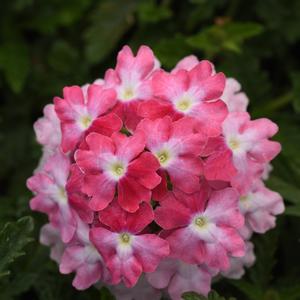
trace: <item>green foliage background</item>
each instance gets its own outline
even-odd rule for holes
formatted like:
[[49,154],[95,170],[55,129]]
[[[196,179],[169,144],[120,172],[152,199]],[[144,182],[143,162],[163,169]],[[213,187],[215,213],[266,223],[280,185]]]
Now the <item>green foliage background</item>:
[[[258,261],[242,281],[221,280],[213,286],[226,299],[232,296],[239,300],[300,300],[300,265],[299,261],[300,211],[300,0],[254,0],[250,1],[234,0],[164,0],[160,1],[148,0],[1,0],[0,15],[0,208],[0,299],[38,299],[42,300],[111,299],[106,290],[100,292],[93,288],[84,292],[76,292],[71,285],[72,276],[59,275],[57,267],[49,258],[49,250],[38,243],[38,230],[46,220],[43,216],[31,212],[27,206],[31,195],[25,188],[25,181],[37,164],[41,151],[34,138],[32,124],[42,113],[43,106],[52,100],[53,95],[60,95],[63,86],[74,84],[80,85],[102,76],[105,69],[114,65],[116,54],[122,45],[129,44],[135,49],[143,43],[152,47],[165,68],[171,68],[181,57],[192,53],[213,60],[219,70],[238,79],[251,100],[250,110],[254,117],[267,116],[280,125],[280,132],[276,138],[283,144],[283,151],[273,164],[275,169],[267,185],[283,194],[287,208],[285,215],[279,217],[277,228],[262,236],[254,236]],[[196,295],[190,294],[187,299],[198,299]],[[208,299],[219,299],[215,293]]]

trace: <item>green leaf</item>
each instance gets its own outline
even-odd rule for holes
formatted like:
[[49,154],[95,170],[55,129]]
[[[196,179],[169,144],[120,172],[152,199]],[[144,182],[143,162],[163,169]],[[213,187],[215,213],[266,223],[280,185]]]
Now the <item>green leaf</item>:
[[[187,292],[182,295],[182,298],[185,300],[226,300],[225,298],[220,296],[217,292],[213,291],[211,291],[208,296],[207,298],[194,292]],[[236,299],[231,297],[227,300],[236,300]]]
[[[178,61],[185,56],[190,54],[191,53],[191,49],[187,44],[186,46],[185,40],[183,36],[179,34],[178,34],[173,37],[162,39],[153,47],[155,55],[156,55],[164,67],[169,68],[173,68]],[[172,49],[172,51],[169,50]]]
[[14,92],[19,93],[22,89],[25,83],[25,81],[29,72],[29,64],[30,66],[29,58],[28,49],[25,43],[19,42],[9,42],[0,46],[0,68],[4,73],[6,80],[11,88]]
[[263,28],[260,24],[251,22],[247,23],[231,22],[224,23],[226,24],[216,24],[206,28],[201,31],[195,35],[191,36],[187,38],[187,43],[192,46],[205,52],[207,56],[211,57],[223,50],[226,50],[239,53],[241,50],[242,43],[246,40],[263,32]]
[[230,280],[229,282],[243,293],[251,300],[255,300],[262,299],[263,295],[263,291],[258,287],[254,284],[246,281],[247,280],[241,279],[243,280]]
[[7,268],[15,259],[24,254],[23,249],[27,243],[28,243],[32,240],[29,235],[33,229],[33,221],[31,217],[24,217],[15,222],[6,223],[4,227],[0,232],[0,277],[9,274]]
[[50,51],[48,56],[48,60],[49,64],[55,71],[63,73],[68,73],[72,72],[73,66],[78,62],[79,56],[78,52],[75,47],[73,47],[68,43],[67,42],[62,40],[57,40],[53,45]]
[[287,215],[293,216],[300,217],[300,205],[294,205],[286,207],[285,212],[286,216]]
[[293,203],[297,203],[300,204],[300,189],[292,184],[287,182],[280,178],[272,175],[267,182],[268,187],[278,192],[287,200]]
[[91,17],[91,24],[84,34],[86,46],[85,50],[86,58],[89,63],[98,63],[113,49],[123,35],[134,22],[134,18],[133,13],[135,12],[137,5],[137,0],[117,0],[113,1],[105,0],[100,2],[98,6],[95,9]]
[[293,97],[294,95],[293,104],[294,108],[296,112],[300,113],[300,72],[296,72],[291,74],[293,86]]
[[139,20],[143,23],[156,23],[162,20],[168,19],[172,16],[172,12],[169,8],[169,7],[162,4],[158,5],[153,1],[142,1],[138,7],[138,14]]
[[205,297],[198,294],[194,292],[185,292],[184,294],[183,292],[182,298],[185,300],[205,300],[208,298],[205,298]]

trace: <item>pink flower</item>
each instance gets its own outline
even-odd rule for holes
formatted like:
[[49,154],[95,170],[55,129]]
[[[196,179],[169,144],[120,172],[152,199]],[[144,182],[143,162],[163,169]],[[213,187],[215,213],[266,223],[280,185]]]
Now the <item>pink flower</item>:
[[40,236],[39,240],[41,244],[47,246],[51,247],[50,256],[51,259],[58,263],[60,263],[62,255],[64,251],[65,247],[65,245],[61,239],[59,229],[54,226],[53,224],[49,223],[43,226],[40,231]]
[[[172,122],[171,118],[167,116],[163,118],[154,120],[145,119],[138,125],[137,130],[141,130],[144,134],[146,138],[146,146],[157,159],[160,165],[161,174],[164,178],[167,173],[173,186],[178,188],[187,193],[192,193],[199,190],[199,179],[202,169],[202,163],[199,157],[198,157],[206,142],[206,138],[200,133],[195,133],[193,124],[196,122],[189,118],[183,118],[175,122]],[[166,180],[161,181],[165,186],[165,192],[166,190]]]
[[198,121],[202,128],[203,132],[206,132],[208,136],[214,136],[219,134],[221,130],[221,125],[227,114],[227,109],[225,103],[217,99],[222,95],[225,84],[225,77],[223,73],[213,74],[212,64],[207,61],[200,61],[192,70],[188,71],[181,69],[173,74],[170,74],[164,71],[160,71],[155,73],[152,78],[152,83],[154,95],[157,100],[144,102],[139,108],[139,114],[144,117],[152,118],[162,117],[167,114],[171,116],[175,120],[183,116],[189,116],[194,117]]
[[176,73],[177,71],[182,69],[185,70],[189,71],[193,69],[199,62],[199,61],[197,57],[193,55],[190,55],[185,57],[178,62],[175,67],[172,71],[172,73]]
[[210,290],[211,283],[211,279],[213,275],[206,267],[202,265],[192,264],[187,264],[179,260],[171,259],[164,259],[159,265],[157,269],[152,273],[146,275],[148,280],[152,286],[158,289],[166,289],[171,297],[172,300],[181,300],[184,292],[194,291],[202,295],[207,295]]
[[125,209],[131,212],[136,211],[142,201],[150,201],[151,195],[151,190],[157,186],[161,180],[156,171],[159,167],[159,163],[151,153],[147,152],[143,152],[145,145],[145,140],[143,134],[137,133],[130,137],[119,133],[114,133],[111,138],[106,136],[95,133],[92,133],[87,136],[86,141],[88,148],[87,150],[77,150],[75,154],[75,159],[77,164],[84,174],[83,192],[92,197],[90,202],[90,206],[93,210],[98,211],[103,209],[111,202],[114,197],[117,186],[119,204]]
[[248,241],[245,243],[246,247],[246,252],[244,256],[242,257],[234,257],[230,258],[230,268],[227,270],[222,272],[221,274],[225,277],[232,279],[240,279],[245,273],[245,267],[249,268],[250,267],[254,264],[255,260],[254,247],[253,243],[252,243]]
[[272,191],[264,186],[263,182],[257,179],[252,185],[248,192],[244,194],[240,197],[239,205],[241,213],[245,216],[245,225],[255,232],[260,233],[264,233],[270,229],[275,227],[276,215],[283,213],[284,209],[284,205],[282,197],[276,192]]
[[74,208],[81,219],[86,223],[91,224],[94,220],[94,211],[90,208],[89,203],[89,198],[86,194],[82,193],[82,189],[84,182],[84,177],[82,172],[76,164],[72,164],[70,168],[70,175],[66,187],[68,198],[70,205]]
[[227,78],[225,88],[221,98],[227,105],[229,113],[230,112],[243,112],[247,111],[247,107],[249,102],[249,100],[245,93],[241,92],[241,86],[239,82],[236,79],[232,78]]
[[117,300],[141,300],[139,299],[146,300],[160,300],[161,298],[161,294],[162,294],[160,290],[156,289],[149,284],[145,276],[142,275],[135,286],[130,288],[126,287],[123,283],[121,284],[109,286],[109,289],[116,299]]
[[58,152],[58,153],[51,157],[49,159],[45,164],[43,170],[30,177],[27,181],[27,186],[35,195],[35,197],[31,199],[30,204],[31,209],[48,214],[48,215],[52,223],[58,227],[61,233],[63,242],[69,242],[72,238],[76,229],[76,221],[74,217],[74,213],[68,202],[68,199],[65,188],[68,176],[69,176],[70,162],[68,157]]
[[37,140],[38,142],[49,150],[54,150],[60,145],[61,141],[61,137],[60,122],[56,114],[53,104],[49,104],[44,107],[43,113],[44,111],[44,115],[43,117],[38,119],[34,124],[34,128],[36,135]]
[[144,228],[153,221],[153,212],[151,206],[146,203],[142,203],[139,210],[133,213],[129,213],[121,208],[115,200],[105,209],[99,212],[99,216],[100,222],[106,226],[91,229],[91,239],[103,257],[106,264],[112,275],[112,283],[117,284],[123,281],[127,287],[131,287],[135,285],[142,272],[153,272],[156,268],[162,258],[166,257],[169,253],[169,247],[166,241],[154,234],[141,234]]
[[202,186],[200,192],[190,195],[175,191],[173,196],[159,203],[162,205],[155,210],[155,221],[164,229],[169,231],[165,233],[166,238],[170,245],[171,257],[178,258],[187,263],[194,264],[205,264],[213,268],[224,270],[229,267],[229,256],[233,256],[240,257],[244,255],[244,242],[236,230],[243,226],[244,220],[239,211],[238,204],[238,195],[234,189],[230,188],[212,192],[208,197],[209,192],[207,187]]
[[62,150],[65,152],[72,151],[81,140],[87,132],[95,131],[104,134],[111,135],[112,132],[117,131],[122,127],[121,120],[114,114],[107,114],[111,108],[116,104],[116,97],[115,92],[111,89],[105,89],[101,86],[96,84],[92,84],[88,87],[86,99],[85,98],[82,90],[79,86],[65,87],[63,90],[64,99],[55,96],[54,100],[55,106],[55,110],[61,122],[62,138]]
[[118,101],[117,106],[114,111],[120,116],[129,130],[133,130],[139,121],[140,119],[137,115],[137,108],[140,102],[152,98],[152,91],[151,86],[149,83],[149,79],[153,72],[158,66],[152,51],[148,46],[141,46],[138,51],[136,56],[134,56],[131,50],[128,46],[124,46],[118,55],[117,62],[115,70],[109,69],[105,74],[105,87],[113,88],[116,92]]
[[70,244],[66,246],[65,250],[62,257],[59,268],[62,274],[68,274],[75,271],[76,275],[73,281],[73,286],[79,290],[83,290],[88,288],[100,280],[102,280],[105,282],[109,282],[110,278],[110,274],[103,264],[103,261],[101,256],[89,239],[89,226],[81,221],[77,215],[77,227],[76,234]]
[[[209,155],[204,164],[204,171],[205,177],[209,180],[231,180],[231,184],[242,192],[246,190],[257,175],[258,170],[263,170],[262,166],[269,162],[279,153],[281,148],[279,143],[274,141],[269,140],[278,130],[278,126],[269,120],[264,118],[251,121],[248,113],[244,112],[235,112],[229,114],[222,126],[224,138],[220,137],[210,140],[205,155]],[[227,175],[224,173],[226,168],[232,170]]]

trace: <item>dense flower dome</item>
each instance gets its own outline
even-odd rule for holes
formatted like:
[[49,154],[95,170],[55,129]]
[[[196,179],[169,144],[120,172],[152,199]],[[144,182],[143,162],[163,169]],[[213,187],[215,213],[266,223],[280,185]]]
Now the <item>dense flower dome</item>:
[[216,71],[212,63],[205,60],[200,61],[194,56],[185,57],[169,72],[163,70],[149,47],[141,46],[135,56],[127,45],[118,54],[116,67],[106,71],[104,78],[83,86],[71,86],[63,88],[63,97],[55,97],[53,103],[45,107],[43,116],[34,124],[37,140],[43,147],[43,154],[40,162],[32,177],[28,179],[27,185],[34,195],[30,202],[31,209],[47,214],[49,222],[41,228],[40,241],[51,248],[51,258],[56,261],[62,274],[76,273],[72,285],[80,291],[94,285],[107,287],[118,300],[160,299],[162,292],[174,300],[179,300],[184,292],[193,291],[206,295],[210,291],[212,279],[216,276],[239,278],[244,274],[244,269],[255,262],[254,247],[250,240],[253,233],[264,233],[275,226],[276,216],[284,211],[283,200],[279,194],[268,189],[264,184],[270,170],[270,162],[281,151],[280,143],[270,140],[278,130],[277,125],[265,118],[252,120],[247,110],[248,99],[236,80]]

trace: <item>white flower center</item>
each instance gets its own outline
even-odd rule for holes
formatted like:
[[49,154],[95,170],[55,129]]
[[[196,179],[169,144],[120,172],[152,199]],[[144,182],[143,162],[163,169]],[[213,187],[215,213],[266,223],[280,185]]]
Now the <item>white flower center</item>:
[[59,204],[66,204],[68,201],[68,199],[66,191],[64,187],[58,187],[57,193],[56,195],[56,199]]
[[232,151],[235,151],[239,149],[241,145],[241,142],[236,138],[231,138],[230,140],[229,138],[228,145]]
[[166,150],[168,149],[162,149],[164,150],[157,151],[155,154],[155,155],[159,162],[162,167],[167,167],[170,163],[172,159],[172,155],[171,155],[170,151]]
[[208,223],[207,218],[206,218],[203,216],[199,216],[200,217],[196,217],[194,220],[194,224],[200,229],[204,229],[202,228],[206,227],[207,223]]
[[193,103],[192,99],[188,96],[183,96],[183,97],[176,101],[175,104],[176,109],[181,112],[186,113],[190,110],[193,104]]
[[124,176],[127,170],[127,166],[124,163],[120,162],[115,162],[111,164],[108,169],[109,173],[113,179],[118,180]]
[[121,232],[123,233],[119,233],[117,239],[118,239],[117,252],[119,256],[123,256],[125,257],[132,253],[132,245],[134,238],[134,236],[129,233],[125,232]]
[[89,115],[84,115],[80,117],[79,123],[81,128],[85,130],[91,125],[92,121],[92,117]]
[[119,235],[120,243],[123,244],[129,244],[131,240],[131,238],[130,234],[129,234],[125,232],[126,233],[122,233]]
[[251,194],[247,195],[242,195],[239,200],[240,200],[239,205],[240,208],[242,212],[246,212],[247,211],[251,208],[252,204],[251,198]]
[[135,89],[131,86],[123,86],[125,87],[121,87],[118,94],[118,98],[123,101],[126,102],[131,100],[135,98],[136,96]]

